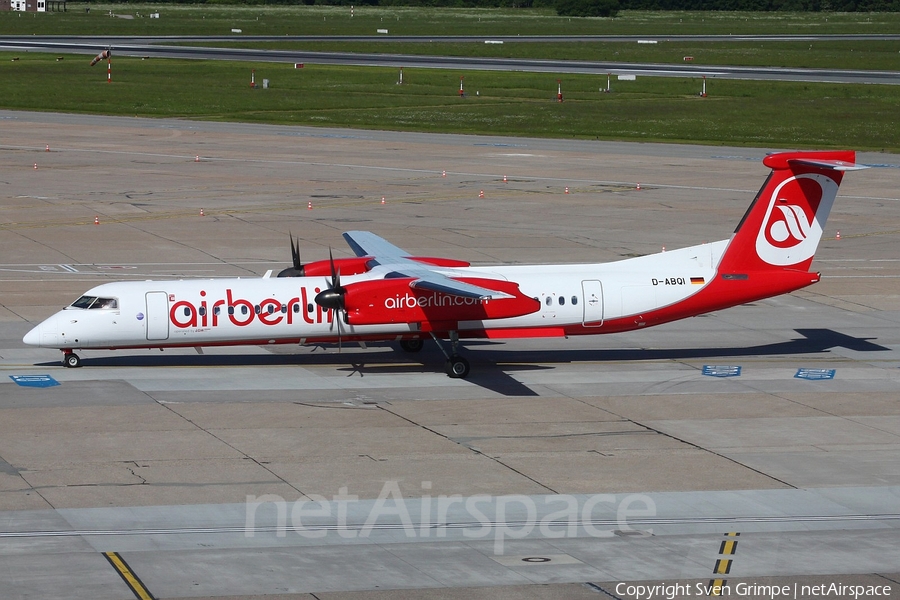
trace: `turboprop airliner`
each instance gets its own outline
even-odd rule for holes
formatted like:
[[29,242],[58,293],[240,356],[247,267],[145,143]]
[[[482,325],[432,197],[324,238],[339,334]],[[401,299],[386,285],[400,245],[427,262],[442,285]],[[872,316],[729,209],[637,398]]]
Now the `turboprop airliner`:
[[609,263],[596,264],[475,266],[452,259],[413,256],[371,232],[351,231],[343,234],[356,257],[324,260],[303,264],[291,238],[293,264],[276,277],[106,283],[89,290],[72,304],[34,327],[23,339],[25,344],[62,350],[65,367],[81,367],[77,349],[117,349],[397,341],[405,351],[418,351],[426,339],[433,338],[446,356],[446,373],[452,378],[467,377],[470,363],[458,352],[460,338],[500,339],[601,334],[640,329],[795,291],[819,281],[820,273],[808,271],[845,171],[862,169],[852,151],[770,153],[762,162],[772,171],[730,239]]

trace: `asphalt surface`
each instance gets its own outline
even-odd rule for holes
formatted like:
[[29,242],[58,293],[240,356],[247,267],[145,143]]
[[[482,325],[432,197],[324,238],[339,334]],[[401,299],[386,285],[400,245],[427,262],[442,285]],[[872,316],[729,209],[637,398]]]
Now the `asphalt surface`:
[[[433,345],[412,356],[392,347],[257,347],[167,351],[83,352],[84,368],[64,369],[57,351],[25,347],[20,338],[33,325],[102,280],[261,275],[288,265],[288,231],[299,237],[304,261],[350,255],[339,234],[348,229],[368,229],[413,252],[486,264],[606,261],[728,237],[767,174],[760,162],[768,149],[688,146],[421,134],[68,115],[0,112],[0,372],[0,598],[113,599],[138,597],[369,600],[388,598],[635,598],[638,584],[689,585],[678,597],[699,597],[711,582],[730,586],[731,597],[770,597],[737,585],[786,585],[803,599],[802,586],[841,584],[900,588],[900,400],[900,258],[900,161],[893,155],[859,154],[858,160],[874,168],[846,175],[814,265],[823,281],[797,293],[639,332],[593,337],[463,344],[473,369],[470,380],[448,380]],[[52,379],[60,385],[28,388],[31,382]]]

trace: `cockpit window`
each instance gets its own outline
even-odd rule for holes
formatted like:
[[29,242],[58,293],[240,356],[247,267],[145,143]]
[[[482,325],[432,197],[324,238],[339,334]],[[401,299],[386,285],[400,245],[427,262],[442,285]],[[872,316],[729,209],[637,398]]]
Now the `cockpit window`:
[[82,296],[71,305],[70,308],[91,309],[118,309],[118,303],[116,298],[108,298],[89,296]]
[[97,299],[97,297],[89,296],[82,296],[71,305],[71,307],[76,308],[86,309],[90,307]]

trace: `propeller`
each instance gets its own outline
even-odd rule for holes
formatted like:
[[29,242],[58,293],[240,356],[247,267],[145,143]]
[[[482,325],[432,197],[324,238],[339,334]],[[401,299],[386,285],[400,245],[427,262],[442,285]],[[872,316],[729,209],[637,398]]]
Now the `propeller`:
[[344,319],[345,307],[345,300],[346,288],[342,287],[340,283],[340,271],[336,269],[331,249],[329,249],[329,258],[331,269],[331,278],[329,282],[329,287],[316,295],[315,302],[324,309],[335,311],[334,319],[337,323],[339,348],[339,352],[342,345],[342,328],[341,323]]
[[303,277],[305,274],[305,269],[301,262],[300,256],[299,245],[295,246],[295,244],[292,236],[289,232],[290,246],[291,244],[292,266],[279,272],[278,277]]
[[331,266],[331,277],[328,288],[316,295],[315,301],[321,308],[336,310],[345,310],[344,296],[347,290],[340,285],[340,273],[335,267],[331,249],[329,249],[329,259]]

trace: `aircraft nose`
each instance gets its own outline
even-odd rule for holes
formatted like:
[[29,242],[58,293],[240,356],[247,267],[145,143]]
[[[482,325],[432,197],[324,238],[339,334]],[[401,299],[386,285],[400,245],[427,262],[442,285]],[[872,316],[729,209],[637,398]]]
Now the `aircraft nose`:
[[28,345],[35,346],[40,346],[41,338],[42,323],[38,325],[29,331],[23,338],[23,342]]
[[58,347],[59,340],[58,337],[58,316],[54,315],[39,324],[26,334],[23,338],[23,342],[29,345],[48,348]]

